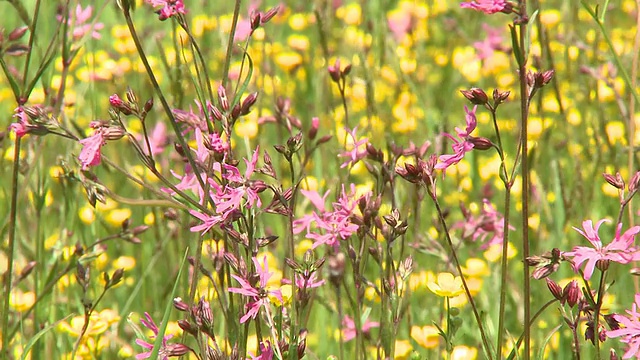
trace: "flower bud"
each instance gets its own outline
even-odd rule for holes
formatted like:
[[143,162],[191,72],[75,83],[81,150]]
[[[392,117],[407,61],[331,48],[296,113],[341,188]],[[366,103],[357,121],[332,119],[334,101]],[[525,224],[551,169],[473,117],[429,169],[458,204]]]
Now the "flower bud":
[[479,88],[472,88],[469,90],[463,90],[459,91],[473,104],[478,105],[484,105],[488,103],[488,97],[484,90],[483,90]]
[[616,188],[620,190],[624,190],[625,184],[624,180],[618,171],[615,176],[610,174],[604,173],[603,174],[605,181]]
[[250,113],[251,109],[252,106],[256,103],[258,95],[258,91],[250,94],[246,97],[242,103],[241,110],[241,115],[246,115]]
[[563,292],[562,288],[555,282],[549,278],[547,276],[545,279],[549,290],[554,297],[562,302],[564,301]]
[[221,84],[218,88],[218,93],[217,91],[219,103],[222,110],[226,112],[229,111],[230,107],[227,95],[226,90]]
[[8,36],[8,41],[14,41],[18,40],[24,36],[28,29],[28,26],[21,26],[23,27],[18,27],[13,30]]
[[102,129],[104,139],[112,141],[121,139],[126,133],[124,129],[120,127],[116,126],[110,126],[112,127],[107,127]]
[[487,150],[493,147],[493,144],[488,138],[484,137],[478,137],[470,136],[466,139],[474,145],[474,149],[481,150]]
[[567,304],[572,308],[579,302],[581,296],[581,292],[579,288],[576,280],[574,280],[567,284],[563,290],[563,296],[566,300]]
[[317,132],[319,128],[319,118],[317,117],[313,117],[311,120],[311,128],[310,128],[308,133],[308,137],[310,140],[314,140],[317,134]]
[[638,191],[638,190],[640,187],[640,171],[637,171],[630,180],[628,189],[631,194],[633,194]]

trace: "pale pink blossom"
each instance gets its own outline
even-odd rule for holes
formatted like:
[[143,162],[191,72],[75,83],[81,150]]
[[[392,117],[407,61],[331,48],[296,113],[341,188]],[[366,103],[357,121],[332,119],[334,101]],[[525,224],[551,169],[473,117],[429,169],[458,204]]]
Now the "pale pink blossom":
[[[346,158],[348,160],[341,164],[340,169],[348,166],[352,166],[362,159],[366,157],[367,152],[363,145],[365,146],[368,142],[368,138],[357,139],[357,127],[353,128],[355,129],[350,130],[346,127],[345,129],[348,135],[352,138],[353,142],[351,146],[351,150],[348,150],[338,155],[340,157]],[[336,62],[338,68],[339,70],[339,64],[340,63]]]
[[186,12],[184,5],[183,0],[146,0],[146,2],[150,4],[154,7],[162,6],[163,8],[157,11],[159,16],[159,20],[163,21],[173,16],[180,14],[185,14]]
[[250,299],[246,306],[247,311],[240,319],[240,323],[245,323],[249,318],[254,319],[258,314],[261,307],[270,305],[269,295],[273,296],[281,302],[283,302],[281,291],[277,289],[269,289],[267,285],[270,278],[274,273],[269,271],[266,255],[264,256],[261,264],[256,257],[252,258],[259,280],[255,287],[250,284],[246,279],[236,275],[230,275],[242,286],[238,288],[228,288],[228,292],[237,293],[249,297]]
[[575,246],[572,251],[565,253],[565,257],[572,258],[574,270],[577,272],[582,264],[586,263],[584,270],[584,279],[589,280],[593,274],[596,265],[599,260],[607,260],[624,264],[631,262],[637,254],[637,250],[633,246],[635,235],[640,232],[640,226],[634,226],[620,235],[622,224],[618,224],[614,239],[607,245],[603,247],[598,231],[602,223],[609,220],[603,219],[596,223],[595,229],[591,220],[587,220],[583,222],[583,230],[575,227],[573,228],[588,240],[593,247]]
[[473,110],[469,111],[468,107],[465,104],[465,110],[466,128],[463,130],[457,127],[455,129],[459,140],[447,133],[443,135],[453,141],[452,148],[455,154],[447,155],[440,155],[438,164],[435,165],[435,169],[446,169],[450,166],[454,165],[461,161],[466,153],[474,149],[474,145],[470,140],[471,133],[476,129],[477,122],[475,113],[478,105],[474,106]]
[[487,14],[492,14],[503,11],[509,7],[508,1],[504,0],[474,0],[476,1],[465,2],[460,4],[461,8],[468,8],[483,12]]
[[[356,328],[354,320],[350,316],[345,315],[342,321],[343,342],[348,342],[356,337]],[[362,326],[361,332],[366,335],[368,335],[371,329],[379,327],[379,322],[372,322],[367,319]]]
[[621,337],[620,342],[628,344],[627,350],[622,358],[627,359],[633,358],[640,359],[640,314],[637,310],[640,305],[640,294],[636,293],[635,296],[635,300],[631,310],[626,310],[627,316],[625,316],[618,314],[613,315],[614,319],[624,326],[617,329],[611,330],[606,332],[607,337],[612,338]]
[[101,147],[106,143],[103,132],[100,128],[94,132],[93,136],[83,139],[79,141],[83,146],[83,147],[78,157],[82,165],[82,170],[86,170],[90,167],[99,165],[101,161]]

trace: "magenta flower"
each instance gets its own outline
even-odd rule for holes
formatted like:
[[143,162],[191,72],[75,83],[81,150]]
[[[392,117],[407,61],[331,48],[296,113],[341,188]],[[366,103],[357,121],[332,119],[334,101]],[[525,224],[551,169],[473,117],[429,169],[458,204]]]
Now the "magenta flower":
[[458,137],[461,141],[458,140],[448,133],[444,133],[445,136],[453,141],[452,148],[455,154],[447,155],[440,155],[438,164],[435,165],[435,169],[447,169],[449,166],[454,165],[461,161],[466,153],[474,149],[474,145],[470,140],[470,135],[475,129],[477,125],[476,115],[475,114],[477,108],[477,104],[470,112],[465,104],[466,120],[466,129],[464,130],[457,127],[455,128]]
[[[354,320],[350,316],[345,315],[342,321],[343,333],[343,342],[348,342],[356,337],[356,328]],[[362,326],[361,332],[365,335],[369,334],[371,329],[374,328],[379,327],[379,322],[372,322],[367,319]]]
[[[466,220],[454,224],[453,229],[462,229],[462,238],[470,238],[474,241],[482,242],[481,249],[486,249],[495,244],[503,244],[505,230],[504,227],[504,217],[491,203],[488,199],[483,199],[483,207],[479,216],[473,216],[470,211],[463,207],[462,211]],[[513,226],[509,225],[509,230],[516,230]]]
[[164,7],[156,12],[159,16],[159,20],[163,21],[169,18],[178,14],[185,14],[186,12],[184,5],[183,0],[147,0],[145,1],[155,7],[163,6]]
[[101,161],[101,147],[106,143],[102,129],[97,129],[92,136],[86,138],[79,141],[83,146],[83,147],[78,157],[82,165],[82,170],[88,170],[89,167],[99,165]]
[[599,237],[598,230],[602,223],[609,220],[603,219],[596,223],[595,229],[590,219],[583,222],[583,230],[574,227],[574,229],[587,239],[594,247],[575,246],[572,251],[564,253],[566,257],[573,257],[573,268],[577,273],[582,263],[587,262],[584,271],[584,280],[590,279],[599,260],[607,260],[624,264],[631,262],[638,251],[632,247],[635,235],[640,232],[640,226],[635,226],[627,230],[624,234],[620,235],[622,224],[618,224],[615,236],[612,242],[604,247]]
[[237,293],[249,297],[250,301],[246,305],[247,310],[246,314],[241,317],[240,323],[245,323],[249,318],[254,319],[258,315],[259,311],[262,306],[268,306],[269,302],[269,295],[273,296],[279,300],[282,304],[283,300],[280,290],[274,290],[267,287],[268,281],[272,274],[269,270],[266,256],[264,256],[262,264],[254,257],[252,260],[255,266],[259,280],[256,288],[253,286],[245,279],[236,275],[230,275],[241,284],[241,288],[228,288],[228,292]]
[[[355,199],[355,186],[352,185],[350,194],[347,194],[343,186],[341,194],[337,202],[334,201],[332,210],[326,210],[324,206],[324,200],[328,193],[321,197],[317,192],[307,191],[302,192],[316,207],[318,211],[306,215],[301,218],[294,221],[293,226],[294,233],[298,234],[305,230],[307,230],[306,237],[315,240],[313,247],[317,247],[323,244],[335,247],[339,247],[339,241],[347,239],[358,230],[359,226],[352,221],[352,216],[355,210],[358,199]],[[312,225],[316,228],[312,231]]]
[[[162,344],[158,353],[158,359],[166,360],[170,357],[176,357],[184,355],[190,351],[190,348],[180,343],[172,344],[168,344],[168,341],[174,336],[170,334],[163,337]],[[135,343],[149,351],[138,354],[134,357],[138,360],[150,358],[152,354],[154,345],[153,344],[141,339],[136,339]],[[144,312],[144,317],[146,318],[139,320],[143,325],[152,331],[154,335],[149,339],[154,341],[158,334],[159,330],[155,323],[148,313]]]
[[270,342],[268,340],[259,344],[259,351],[260,355],[256,356],[249,354],[251,358],[251,360],[272,360],[274,356],[274,352],[273,347],[272,347]]
[[[357,127],[352,130],[345,128],[345,129],[353,141],[352,149],[344,152],[337,156],[347,158],[347,161],[341,164],[340,169],[348,166],[352,166],[360,160],[366,157],[367,151],[361,147],[368,143],[368,138],[363,138],[358,141],[356,133]],[[337,61],[337,65],[339,69],[339,64]]]
[[482,26],[487,35],[482,41],[474,42],[473,46],[476,50],[477,55],[478,59],[483,60],[491,57],[495,51],[499,50],[503,50],[502,44],[503,40],[502,33],[501,29],[497,28],[493,28],[486,24],[483,24]]
[[17,138],[21,138],[29,132],[29,117],[21,106],[14,110],[14,114],[13,117],[18,119],[18,121],[13,123],[9,126],[10,130],[15,132]]
[[[100,39],[102,35],[98,32],[104,28],[104,24],[99,22],[92,24],[91,16],[92,16],[93,9],[90,5],[83,9],[79,3],[73,12],[72,10],[66,23],[70,26],[74,26],[71,36],[72,36],[74,40],[79,40],[87,34],[91,32],[91,36],[95,39]],[[58,21],[62,21],[63,17],[59,15],[57,17]]]
[[487,14],[493,14],[499,12],[505,11],[509,7],[508,1],[504,0],[474,0],[476,1],[465,2],[460,4],[461,8],[468,8],[483,12]]
[[623,357],[623,359],[629,359],[635,357],[640,359],[640,313],[637,312],[638,306],[640,306],[640,292],[635,295],[635,301],[632,306],[632,310],[626,310],[629,317],[618,314],[613,315],[614,319],[625,327],[605,332],[608,338],[622,337],[619,341],[628,344],[628,348]]

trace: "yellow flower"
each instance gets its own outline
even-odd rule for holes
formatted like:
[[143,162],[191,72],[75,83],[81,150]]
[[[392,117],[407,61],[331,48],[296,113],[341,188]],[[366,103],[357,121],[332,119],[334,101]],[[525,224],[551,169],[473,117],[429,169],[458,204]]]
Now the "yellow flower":
[[454,348],[450,358],[452,360],[475,360],[477,357],[478,352],[476,348],[473,348],[462,345],[454,347]]
[[394,359],[399,360],[404,359],[408,359],[410,354],[411,354],[412,348],[411,343],[407,340],[396,340],[395,344]]
[[126,271],[130,270],[134,268],[136,264],[136,262],[135,258],[128,256],[121,256],[119,257],[113,261],[113,267],[117,269],[123,268]]
[[132,211],[126,207],[122,209],[117,209],[111,210],[105,218],[105,219],[111,226],[116,227],[121,227],[123,222],[131,217]]
[[301,55],[296,52],[290,51],[288,52],[284,52],[277,55],[275,59],[276,64],[280,66],[284,70],[287,72],[290,72],[295,69],[300,65],[301,65],[303,60]]
[[424,348],[429,349],[435,348],[439,345],[440,337],[439,330],[434,326],[427,325],[422,327],[416,326],[411,327],[410,335],[418,344]]
[[462,273],[466,276],[475,277],[486,276],[490,273],[486,263],[484,260],[477,258],[471,258],[466,261],[466,266],[462,268]]
[[19,290],[15,290],[17,291],[12,292],[10,296],[10,306],[17,311],[20,312],[26,311],[34,305],[36,297],[34,292],[28,292],[24,293]]
[[[502,244],[494,244],[489,247],[484,253],[483,255],[487,261],[491,262],[495,262],[501,259],[502,253]],[[509,242],[507,252],[507,258],[510,259],[514,258],[518,253],[516,248]]]
[[438,296],[447,297],[454,297],[464,292],[462,285],[462,281],[460,277],[454,277],[454,275],[450,273],[439,273],[437,276],[437,281],[428,283],[427,287]]
[[[89,319],[89,324],[85,333],[85,336],[91,337],[92,336],[96,336],[104,333],[107,329],[110,323],[97,314],[92,314]],[[75,337],[77,337],[81,332],[85,323],[85,319],[84,316],[77,316],[73,318],[69,323],[63,322],[58,325],[58,331],[65,332]]]

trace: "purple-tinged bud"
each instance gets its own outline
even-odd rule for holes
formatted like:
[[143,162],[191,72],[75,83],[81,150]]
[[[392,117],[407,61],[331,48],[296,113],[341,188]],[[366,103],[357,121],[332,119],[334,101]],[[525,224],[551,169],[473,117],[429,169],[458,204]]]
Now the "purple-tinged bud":
[[494,145],[488,138],[484,137],[479,137],[469,136],[466,141],[468,141],[474,145],[474,149],[481,150],[486,150],[491,149]]
[[614,187],[620,190],[624,190],[625,184],[624,180],[618,171],[615,176],[610,174],[604,173],[603,174],[605,181]]
[[267,23],[278,13],[280,6],[278,5],[268,10],[266,13],[262,14],[261,19],[261,25],[263,25]]
[[619,359],[617,355],[615,350],[614,349],[610,349],[610,355],[609,360],[617,360]]
[[256,103],[258,95],[258,91],[250,94],[246,97],[242,103],[241,111],[241,115],[246,115],[250,113],[251,109],[252,106]]
[[259,28],[261,24],[261,22],[262,14],[259,12],[255,12],[251,14],[250,19],[251,30],[252,32]]
[[213,315],[209,304],[203,297],[199,300],[196,312],[196,316],[200,318],[203,325],[206,329],[211,329],[213,326]]
[[214,119],[218,121],[222,121],[224,119],[224,115],[222,113],[216,106],[212,106],[210,109],[211,112]]
[[114,94],[109,97],[109,99],[110,105],[118,109],[124,106],[124,101],[116,94]]
[[313,117],[311,120],[311,127],[308,132],[308,137],[310,140],[314,140],[317,134],[319,127],[319,118],[317,117]]
[[334,65],[328,67],[328,71],[332,80],[338,84],[341,78],[340,64],[340,60],[336,58]]
[[563,296],[566,300],[567,304],[572,308],[578,303],[580,299],[582,294],[579,288],[577,281],[574,280],[567,284],[563,290]]
[[146,101],[143,107],[143,111],[142,114],[143,116],[147,114],[153,107],[154,103],[153,98],[150,98],[150,99]]
[[229,111],[230,107],[227,95],[226,90],[221,84],[218,88],[218,93],[217,91],[219,103],[222,110],[226,112]]
[[177,343],[175,344],[169,344],[165,345],[165,351],[164,353],[169,357],[179,357],[187,354],[192,350],[187,346],[183,344]]
[[19,275],[19,279],[23,279],[27,277],[33,270],[37,264],[37,262],[35,261],[29,261],[26,266],[21,270]]
[[501,92],[497,89],[494,89],[493,94],[492,94],[495,105],[498,105],[506,101],[510,95],[510,91],[507,91]]
[[547,277],[545,278],[547,285],[547,286],[552,295],[558,300],[562,302],[564,301],[563,292],[562,288],[555,282],[549,278]]
[[631,194],[633,194],[638,191],[638,190],[640,187],[640,171],[637,171],[630,180],[628,189]]
[[189,311],[190,308],[188,304],[181,299],[180,297],[177,297],[173,299],[173,306],[179,311],[185,312]]
[[463,90],[459,91],[473,104],[478,105],[484,105],[488,103],[488,97],[484,90],[479,88],[472,88],[468,90]]
[[608,270],[610,262],[610,260],[608,259],[600,259],[596,261],[596,268],[604,272],[604,271]]
[[615,315],[617,314],[607,314],[603,316],[608,326],[611,330],[616,330],[620,329],[620,323],[615,319]]
[[102,128],[103,138],[107,140],[113,141],[121,139],[126,133],[124,129],[120,127],[116,126],[112,126],[110,127]]
[[198,329],[194,326],[187,320],[186,319],[182,319],[177,321],[179,327],[184,331],[192,335],[193,336],[197,336],[198,334]]
[[12,42],[18,40],[23,37],[28,29],[28,27],[26,26],[21,26],[23,27],[18,27],[13,30],[8,36],[8,41]]
[[533,76],[533,86],[537,88],[541,88],[549,83],[553,78],[554,74],[554,70],[546,70],[548,71],[540,72],[536,72]]
[[345,68],[345,69],[341,71],[341,76],[344,77],[348,76],[350,73],[352,69],[352,64],[348,64]]
[[334,136],[330,135],[325,135],[318,140],[316,144],[319,145],[328,142]]
[[238,119],[242,112],[242,109],[240,104],[236,104],[231,111],[231,119],[235,120]]
[[133,89],[129,87],[127,90],[127,92],[125,94],[127,99],[129,103],[134,104],[138,104],[138,100],[137,96],[133,90]]

